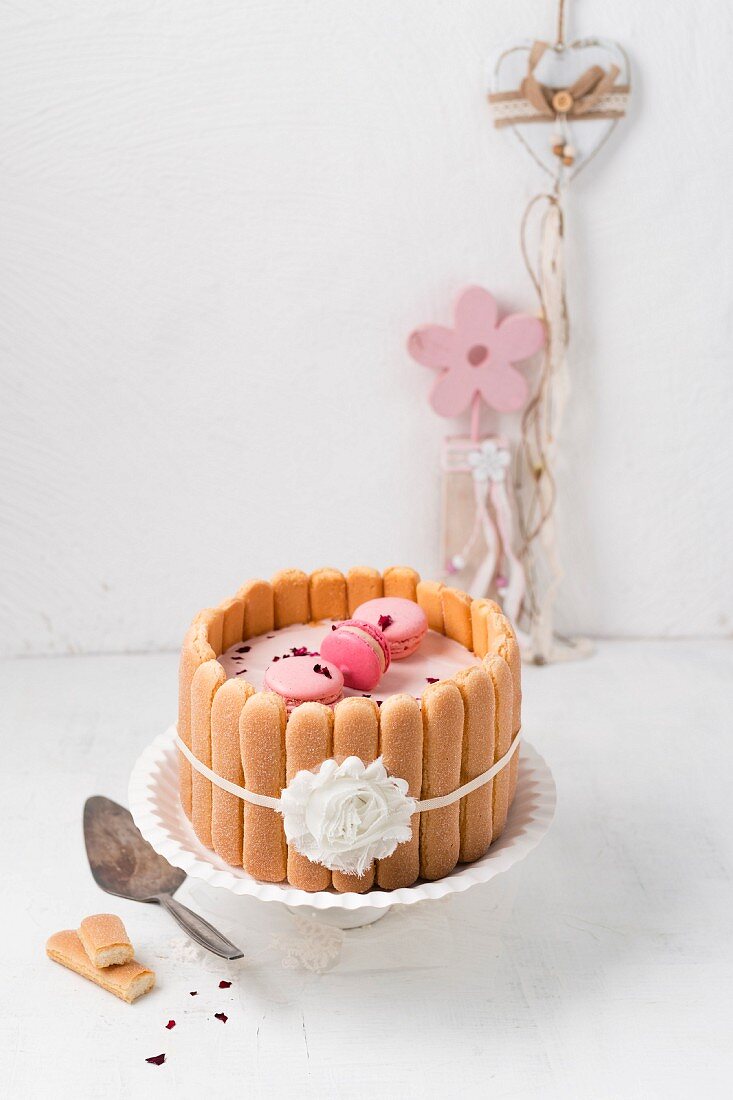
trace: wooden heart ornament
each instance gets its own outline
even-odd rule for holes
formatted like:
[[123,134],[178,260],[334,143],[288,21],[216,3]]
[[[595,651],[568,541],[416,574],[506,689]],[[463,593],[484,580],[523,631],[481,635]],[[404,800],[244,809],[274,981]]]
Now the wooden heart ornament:
[[496,128],[508,128],[536,163],[555,180],[573,178],[601,148],[626,112],[630,94],[630,75],[628,59],[621,46],[609,39],[587,38],[555,46],[539,41],[526,40],[506,47],[496,55],[492,68],[489,98]]

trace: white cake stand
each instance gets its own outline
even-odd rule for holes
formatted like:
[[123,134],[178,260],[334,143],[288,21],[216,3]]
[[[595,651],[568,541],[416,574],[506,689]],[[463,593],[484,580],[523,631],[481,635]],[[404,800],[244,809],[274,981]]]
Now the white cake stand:
[[392,906],[439,899],[487,882],[520,861],[534,849],[548,831],[555,813],[556,791],[552,774],[542,757],[523,739],[520,756],[518,787],[504,833],[481,860],[465,865],[459,865],[453,873],[438,881],[424,882],[389,892],[376,890],[363,894],[326,891],[311,893],[283,884],[264,883],[253,878],[241,869],[230,866],[199,842],[181,807],[178,790],[178,760],[174,741],[175,729],[171,726],[145,749],[134,766],[129,785],[129,806],[136,824],[147,841],[173,865],[182,869],[190,876],[239,896],[248,895],[266,902],[278,902],[321,921],[342,928],[354,928],[374,922],[387,913]]

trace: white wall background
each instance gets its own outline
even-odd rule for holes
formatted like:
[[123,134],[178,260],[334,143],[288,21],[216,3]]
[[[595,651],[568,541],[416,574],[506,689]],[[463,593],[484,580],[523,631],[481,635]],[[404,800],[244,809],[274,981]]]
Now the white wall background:
[[[539,180],[511,143],[492,129],[484,95],[484,64],[494,48],[512,38],[553,34],[554,5],[537,0],[52,0],[0,3],[0,216],[2,647],[9,652],[108,651],[176,646],[192,612],[231,593],[244,578],[292,565],[412,562],[428,576],[438,569],[438,444],[447,427],[426,406],[431,375],[402,350],[407,333],[418,323],[447,320],[454,293],[468,281],[487,284],[512,308],[535,309],[516,243],[520,213]],[[723,634],[731,629],[732,236],[731,8],[682,0],[578,0],[571,8],[571,31],[615,36],[628,46],[636,77],[631,117],[575,188],[569,203],[574,396],[565,431],[560,523],[567,575],[562,594],[562,624],[599,635]]]

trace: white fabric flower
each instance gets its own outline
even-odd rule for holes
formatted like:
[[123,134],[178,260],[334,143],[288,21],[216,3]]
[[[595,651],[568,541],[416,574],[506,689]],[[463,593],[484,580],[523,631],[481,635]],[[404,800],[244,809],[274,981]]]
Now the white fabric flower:
[[415,800],[408,796],[407,781],[388,775],[380,757],[367,766],[358,757],[350,756],[339,765],[334,759],[325,760],[317,772],[299,771],[281,793],[281,809],[287,841],[310,860],[333,870],[363,875],[373,860],[386,858],[393,853],[398,845],[410,839],[412,833],[410,819],[415,810]]
[[491,481],[500,482],[505,480],[506,472],[511,460],[509,451],[492,440],[486,440],[480,447],[468,454],[468,462],[472,469],[472,475],[475,480],[481,482]]

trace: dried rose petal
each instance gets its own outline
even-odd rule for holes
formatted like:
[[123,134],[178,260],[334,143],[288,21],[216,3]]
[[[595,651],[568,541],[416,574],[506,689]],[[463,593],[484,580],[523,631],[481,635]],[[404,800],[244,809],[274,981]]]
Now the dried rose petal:
[[435,677],[426,677],[426,680],[428,684],[433,684],[438,682],[439,678]]
[[247,653],[251,651],[251,646],[246,645],[237,648],[236,653],[241,654]]
[[228,1016],[222,1012],[214,1014],[215,1018],[220,1020],[222,1023],[226,1023],[228,1019]]
[[378,621],[378,625],[380,630],[384,630],[390,626],[394,621],[391,615],[380,615]]
[[196,991],[190,991],[190,996],[194,996],[198,995],[198,992]]
[[290,652],[293,656],[306,656],[310,655],[307,646],[301,646],[299,647],[291,647]]
[[331,630],[334,631],[338,629],[339,624],[332,624],[331,626]]
[[280,660],[280,657],[278,656],[274,656],[272,659],[273,662],[276,662]]
[[237,670],[236,674],[237,676],[247,672],[247,669],[245,668],[243,669],[241,669]]
[[329,679],[333,679],[329,669],[325,666],[323,666],[319,663],[317,663],[313,666],[313,670],[317,673],[322,675]]
[[222,980],[219,984],[219,988],[222,989],[230,988],[232,984],[230,981]]
[[376,699],[376,705],[379,707],[381,707],[383,703],[383,700]]
[[367,698],[371,698],[371,694],[363,694],[362,697]]
[[162,1054],[147,1058],[144,1060],[148,1063],[156,1065],[161,1065],[165,1062],[166,1058],[166,1054]]
[[165,1024],[166,1029],[170,1030],[176,1026],[176,1021],[172,1019],[168,1021],[166,1025]]

